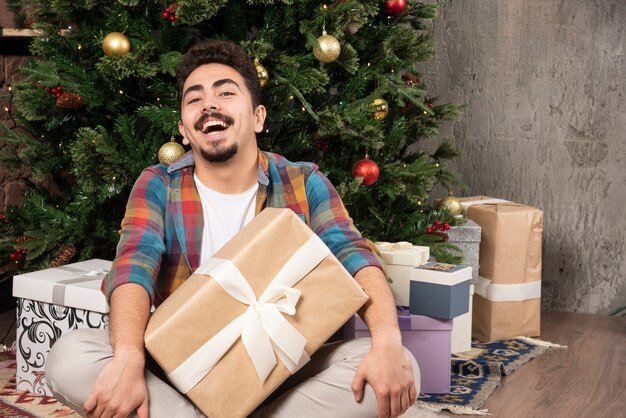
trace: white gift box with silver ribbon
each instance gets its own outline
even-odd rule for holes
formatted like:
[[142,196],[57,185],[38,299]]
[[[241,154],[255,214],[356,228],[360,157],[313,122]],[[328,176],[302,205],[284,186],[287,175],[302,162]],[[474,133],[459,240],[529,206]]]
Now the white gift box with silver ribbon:
[[108,305],[105,297],[99,289],[104,276],[111,267],[112,261],[93,259],[54,268],[46,269],[14,276],[13,281],[13,296],[17,298],[16,355],[17,368],[16,373],[16,389],[32,392],[38,395],[53,396],[47,387],[44,374],[45,363],[49,350],[61,336],[72,330],[82,328],[106,328],[108,324]]

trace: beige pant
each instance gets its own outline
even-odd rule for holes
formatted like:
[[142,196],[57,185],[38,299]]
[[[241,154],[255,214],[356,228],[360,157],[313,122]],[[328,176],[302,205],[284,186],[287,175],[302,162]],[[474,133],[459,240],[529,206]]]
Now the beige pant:
[[[348,418],[375,417],[377,413],[376,397],[371,387],[366,383],[363,401],[358,403],[354,400],[351,385],[357,368],[369,351],[371,339],[357,339],[324,345],[313,355],[311,361],[282,385],[272,396],[272,400],[265,403],[251,414],[253,418],[272,417],[290,418],[337,417]],[[52,348],[46,360],[46,378],[48,385],[59,401],[83,414],[82,406],[89,394],[97,376],[105,365],[112,359],[113,355],[107,330],[91,329],[80,329],[63,336]],[[164,417],[168,418],[205,417],[202,413],[181,394],[156,375],[163,375],[157,366],[149,367],[145,374],[150,402],[149,413],[151,418]],[[418,366],[413,356],[407,351],[412,361],[416,386],[419,394],[420,378]]]

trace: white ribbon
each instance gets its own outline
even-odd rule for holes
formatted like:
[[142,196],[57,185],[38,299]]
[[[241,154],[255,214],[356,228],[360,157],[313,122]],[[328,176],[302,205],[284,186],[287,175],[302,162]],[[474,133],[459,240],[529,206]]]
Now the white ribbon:
[[167,376],[177,389],[185,394],[207,375],[240,336],[262,384],[277,363],[275,353],[279,356],[281,361],[292,374],[310,359],[304,349],[306,338],[284,318],[283,314],[294,315],[296,311],[296,305],[301,295],[301,290],[291,288],[308,274],[331,252],[317,235],[313,235],[304,245],[297,250],[272,280],[258,300],[248,282],[231,260],[211,258],[194,273],[210,275],[229,295],[248,306],[245,312],[236,318],[199,348],[172,372]]
[[475,200],[473,201],[462,201],[461,203],[462,209],[464,214],[466,214],[468,209],[470,206],[486,204],[508,203],[512,203],[513,202],[507,200],[494,198],[494,199]]
[[475,292],[488,300],[496,302],[521,301],[539,298],[541,295],[541,280],[526,283],[514,284],[494,284],[489,280],[483,277],[479,276],[475,288]]

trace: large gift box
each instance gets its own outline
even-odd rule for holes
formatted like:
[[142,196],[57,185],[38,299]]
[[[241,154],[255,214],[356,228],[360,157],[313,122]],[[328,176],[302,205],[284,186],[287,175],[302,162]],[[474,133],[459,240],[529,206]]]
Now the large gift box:
[[462,250],[464,258],[464,264],[468,265],[472,267],[472,284],[477,282],[479,267],[479,253],[481,237],[481,227],[475,222],[470,219],[463,225],[452,226],[447,232],[448,236],[448,242],[456,245]]
[[472,273],[471,267],[463,265],[455,265],[442,263],[430,262],[414,268],[409,272],[410,284],[410,291],[409,310],[412,314],[429,316],[448,319],[452,319],[469,312],[469,296]]
[[260,213],[157,308],[149,321],[145,335],[146,347],[176,388],[187,395],[208,417],[246,417],[285,380],[307,361],[309,357],[367,301],[367,295],[325,245],[298,216],[288,209],[267,208]]
[[473,337],[482,341],[490,341],[512,338],[516,336],[538,336],[540,332],[541,252],[541,245],[543,225],[543,215],[541,210],[509,201],[482,196],[460,198],[466,216],[481,226],[480,263],[479,277],[475,290],[473,312]]
[[[421,380],[420,393],[450,393],[451,363],[451,341],[452,321],[410,314],[407,308],[397,307],[399,324],[402,335],[403,344],[415,357],[420,369]],[[370,333],[368,328],[361,318],[355,315],[344,327],[344,335],[345,339],[370,337]]]
[[396,305],[401,306],[409,306],[409,272],[413,267],[418,266],[427,262],[430,255],[430,251],[429,247],[423,246],[416,246],[409,242],[398,242],[394,243],[384,242],[376,242],[375,244],[385,264],[385,270],[388,277],[390,286]]
[[16,338],[17,342],[16,361],[16,388],[40,395],[53,396],[46,384],[44,374],[46,358],[50,349],[62,335],[72,330],[82,328],[106,328],[108,324],[108,306],[105,298],[100,289],[102,279],[113,263],[99,258],[67,265],[14,276],[13,281],[13,296],[17,298],[17,317]]

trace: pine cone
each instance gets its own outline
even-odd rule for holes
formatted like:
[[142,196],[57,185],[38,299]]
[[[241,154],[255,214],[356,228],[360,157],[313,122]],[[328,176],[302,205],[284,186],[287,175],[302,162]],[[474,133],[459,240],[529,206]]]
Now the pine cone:
[[50,261],[49,266],[53,268],[61,266],[69,263],[76,253],[76,247],[70,244],[62,246],[53,259]]
[[171,14],[175,14],[178,4],[176,3],[171,3],[168,7],[169,9]]
[[79,108],[84,105],[83,97],[79,94],[64,92],[56,99],[56,106],[62,109],[69,110],[74,110]]
[[447,242],[449,239],[449,237],[447,233],[438,231],[433,231],[432,233],[433,235],[437,235],[443,238],[441,242]]
[[17,243],[25,242],[30,240],[31,238],[27,236],[23,235],[15,237],[14,242]]
[[420,78],[417,76],[413,74],[408,71],[405,71],[402,75],[401,77],[405,84],[410,87],[417,86],[420,82]]

